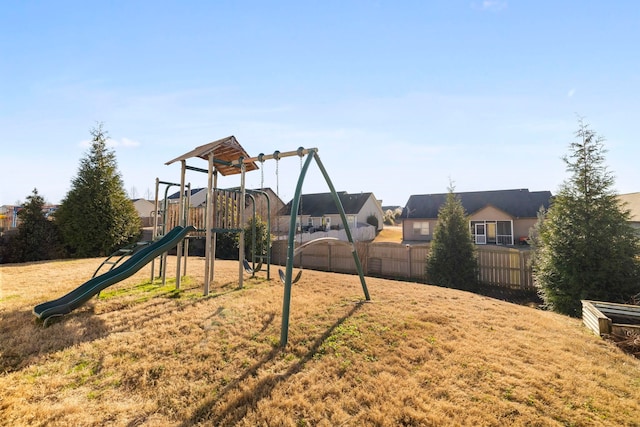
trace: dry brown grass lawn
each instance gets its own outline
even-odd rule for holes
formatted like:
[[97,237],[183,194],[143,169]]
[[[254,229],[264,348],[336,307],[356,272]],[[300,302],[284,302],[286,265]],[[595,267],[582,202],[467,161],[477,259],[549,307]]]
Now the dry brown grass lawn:
[[463,292],[423,285],[372,278],[366,279],[373,302],[362,303],[362,291],[357,276],[307,271],[293,290],[289,344],[285,351],[278,350],[283,288],[277,279],[266,281],[263,276],[246,280],[244,289],[237,289],[237,262],[218,261],[212,294],[203,298],[201,291],[203,260],[189,259],[189,276],[178,293],[170,286],[148,284],[149,267],[125,282],[112,287],[85,306],[44,329],[30,312],[34,305],[63,295],[89,278],[101,260],[82,260],[0,266],[0,425],[41,425],[188,426],[192,425],[289,426],[513,426],[640,426],[640,362],[589,332],[579,320]]
[[391,226],[385,225],[383,229],[378,234],[374,240],[375,243],[382,242],[388,242],[401,243],[403,239],[402,232],[402,226]]

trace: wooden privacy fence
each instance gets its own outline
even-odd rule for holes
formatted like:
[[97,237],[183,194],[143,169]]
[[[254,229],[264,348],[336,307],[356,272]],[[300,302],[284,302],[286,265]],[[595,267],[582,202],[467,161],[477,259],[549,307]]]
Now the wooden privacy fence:
[[[428,279],[425,272],[426,259],[430,249],[430,244],[405,245],[396,243],[367,243],[357,242],[355,246],[361,261],[365,275],[427,283]],[[535,291],[529,261],[530,253],[529,249],[520,249],[496,246],[477,246],[479,279],[482,284],[526,291]],[[294,258],[294,267],[334,272],[356,274],[357,272],[350,245],[337,245],[330,242],[320,242],[306,248]],[[280,240],[272,243],[272,263],[282,265],[286,264],[287,241]]]

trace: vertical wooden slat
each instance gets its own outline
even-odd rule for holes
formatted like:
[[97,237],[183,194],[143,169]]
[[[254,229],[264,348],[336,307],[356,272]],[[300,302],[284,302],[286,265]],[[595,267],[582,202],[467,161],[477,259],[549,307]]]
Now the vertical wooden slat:
[[[426,281],[425,267],[430,245],[426,244],[412,245],[409,250],[405,245],[390,243],[357,243],[357,248],[364,270],[368,273],[385,277],[418,281]],[[531,269],[529,265],[530,252],[526,249],[491,247],[478,248],[479,277],[481,281],[488,285],[497,286],[529,291],[535,291]],[[352,273],[357,273],[348,246],[332,246],[330,250],[326,247],[327,243],[320,243],[305,249],[304,262],[304,268],[313,268],[314,263],[321,269],[326,267],[329,271]],[[272,247],[273,263],[284,265],[286,261],[281,255],[285,252],[280,246],[286,247],[287,241],[275,241]]]

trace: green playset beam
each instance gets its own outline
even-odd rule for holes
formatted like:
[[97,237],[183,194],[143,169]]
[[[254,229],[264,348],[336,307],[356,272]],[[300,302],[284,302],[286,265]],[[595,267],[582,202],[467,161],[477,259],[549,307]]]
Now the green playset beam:
[[[300,202],[302,187],[307,171],[312,160],[315,159],[330,189],[332,196],[340,214],[346,234],[352,248],[352,254],[354,258],[366,300],[369,301],[370,297],[366,284],[363,271],[349,227],[345,212],[341,202],[324,166],[320,160],[316,149],[303,150],[308,153],[307,158],[301,170],[291,208],[290,214],[291,218],[288,238],[287,255],[287,260],[285,272],[285,276],[282,319],[280,346],[283,348],[287,345],[290,311],[291,294],[293,269],[296,223],[296,217],[293,213],[297,213]],[[301,152],[302,148],[297,151]]]

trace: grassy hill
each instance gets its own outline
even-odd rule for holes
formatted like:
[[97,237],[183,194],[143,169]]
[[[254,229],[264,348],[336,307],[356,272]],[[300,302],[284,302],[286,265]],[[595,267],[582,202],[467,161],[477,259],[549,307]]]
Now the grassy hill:
[[389,226],[385,225],[383,229],[378,234],[374,240],[376,243],[381,242],[385,242],[402,243],[402,227],[398,226]]
[[[177,292],[172,284],[149,283],[149,268],[106,291],[85,306],[44,329],[30,312],[34,305],[60,296],[87,280],[102,260],[94,259],[0,266],[0,425],[46,425],[187,426],[191,425],[350,426],[627,426],[640,425],[640,362],[589,332],[579,320],[470,293],[411,283],[366,278],[373,302],[364,303],[358,276],[307,271],[293,288],[289,344],[283,352],[279,347],[283,289],[274,267],[270,282],[263,272],[237,290],[237,262],[217,261],[211,296],[201,296],[203,260],[189,258],[188,277]],[[169,258],[170,275],[175,271]]]

